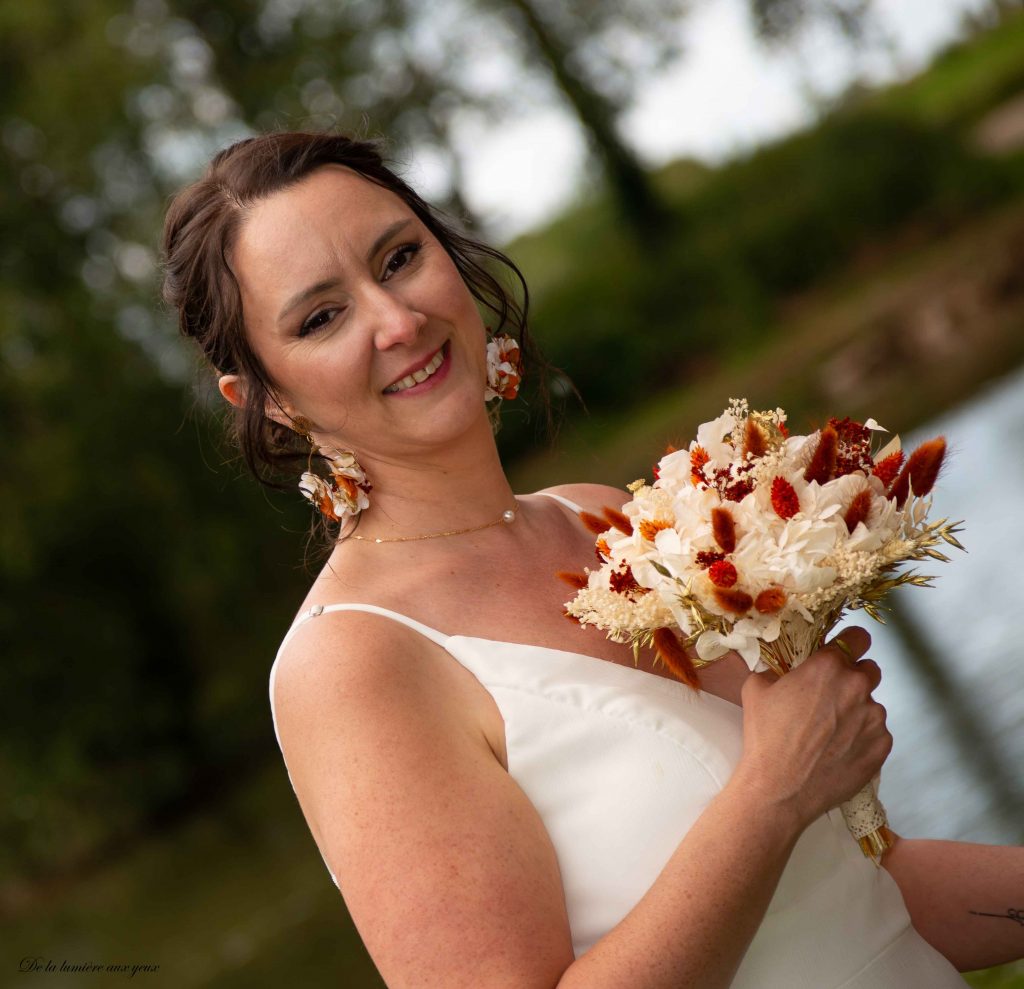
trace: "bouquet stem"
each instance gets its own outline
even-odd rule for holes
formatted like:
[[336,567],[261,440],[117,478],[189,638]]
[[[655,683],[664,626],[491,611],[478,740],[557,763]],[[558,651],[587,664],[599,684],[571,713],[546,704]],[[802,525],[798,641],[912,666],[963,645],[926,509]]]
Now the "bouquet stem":
[[876,865],[880,865],[882,855],[894,842],[894,836],[889,828],[885,810],[877,795],[879,777],[877,776],[848,801],[842,804],[840,808],[849,831],[858,842],[864,855],[871,858]]

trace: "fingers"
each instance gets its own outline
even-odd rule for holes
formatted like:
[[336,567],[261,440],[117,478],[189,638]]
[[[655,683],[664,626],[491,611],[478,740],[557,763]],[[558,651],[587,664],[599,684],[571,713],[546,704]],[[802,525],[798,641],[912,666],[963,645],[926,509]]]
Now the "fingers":
[[[867,682],[867,694],[872,693],[881,681],[881,670],[873,660],[862,658],[871,644],[871,636],[864,628],[857,626],[850,626],[819,648],[815,655],[822,657],[827,656],[841,660],[840,668],[845,667],[863,676]],[[744,681],[743,689],[749,693],[758,693],[771,686],[779,677],[772,670],[749,675]],[[833,671],[840,672],[833,666]]]
[[881,680],[881,672],[880,668],[876,662],[870,659],[864,659],[854,664],[854,670],[863,674],[868,678],[870,685],[870,691],[873,691],[879,684]]
[[865,676],[869,684],[869,694],[877,687],[881,680],[881,671],[877,663],[870,659],[861,658],[870,646],[871,642],[870,634],[862,627],[854,626],[846,629],[823,646],[822,651],[826,650],[837,652],[850,666],[853,670]]
[[822,649],[833,650],[850,663],[856,663],[867,651],[871,643],[871,636],[863,627],[853,626],[844,630],[823,646]]

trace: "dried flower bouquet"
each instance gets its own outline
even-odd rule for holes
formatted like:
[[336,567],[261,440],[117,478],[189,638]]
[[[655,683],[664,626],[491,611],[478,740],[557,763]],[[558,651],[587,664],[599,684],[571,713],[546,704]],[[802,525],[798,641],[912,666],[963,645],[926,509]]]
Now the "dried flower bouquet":
[[[956,537],[959,523],[929,520],[930,494],[944,459],[947,444],[941,437],[923,443],[907,458],[897,438],[875,450],[875,435],[886,432],[873,420],[833,419],[811,435],[789,436],[784,410],[751,411],[746,400],[732,400],[724,414],[700,427],[688,450],[670,449],[655,468],[654,484],[638,481],[629,486],[633,497],[621,510],[606,507],[603,518],[583,512],[584,520],[597,537],[598,569],[562,576],[579,589],[566,612],[581,623],[603,628],[612,640],[653,647],[661,660],[683,683],[699,688],[699,668],[735,650],[754,671],[789,672],[817,649],[846,611],[861,608],[880,622],[883,598],[899,585],[927,586],[932,579],[902,566],[926,559],[945,561],[942,543],[963,549]],[[892,840],[874,783],[842,807],[845,819],[866,853],[877,860]]]

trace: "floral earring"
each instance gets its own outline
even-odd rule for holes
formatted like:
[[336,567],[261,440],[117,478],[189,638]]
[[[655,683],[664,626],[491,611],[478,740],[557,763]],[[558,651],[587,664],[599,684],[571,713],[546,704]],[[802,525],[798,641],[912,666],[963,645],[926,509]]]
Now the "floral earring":
[[[302,474],[298,487],[303,496],[328,519],[342,524],[347,518],[354,518],[369,506],[368,493],[373,489],[364,471],[351,451],[342,451],[333,455],[325,454],[312,439],[313,424],[302,415],[293,418],[293,428],[310,443],[310,453],[306,471]],[[318,453],[327,464],[329,475],[328,481],[312,471],[312,457]]]
[[521,379],[521,355],[519,343],[509,334],[498,334],[490,337],[487,343],[487,381],[484,394],[484,402],[496,399],[512,399],[516,397]]

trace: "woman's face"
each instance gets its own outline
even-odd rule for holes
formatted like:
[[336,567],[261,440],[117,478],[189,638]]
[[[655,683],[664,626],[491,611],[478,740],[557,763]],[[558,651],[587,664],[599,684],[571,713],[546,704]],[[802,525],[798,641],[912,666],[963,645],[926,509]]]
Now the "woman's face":
[[[470,293],[445,249],[399,197],[341,166],[323,166],[294,186],[258,202],[244,219],[229,258],[241,291],[246,333],[289,415],[301,415],[312,421],[318,441],[355,450],[358,455],[389,459],[448,441],[484,414],[485,342],[482,320]],[[229,376],[221,381],[222,392],[237,402],[237,386]]]

